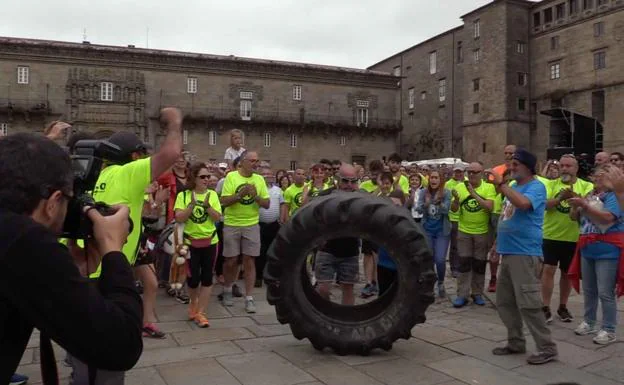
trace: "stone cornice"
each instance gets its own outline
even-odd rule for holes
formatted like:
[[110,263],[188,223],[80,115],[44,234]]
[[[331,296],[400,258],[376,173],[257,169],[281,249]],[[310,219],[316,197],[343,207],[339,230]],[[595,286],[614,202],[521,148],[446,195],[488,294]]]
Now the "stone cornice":
[[0,53],[5,59],[35,61],[73,65],[95,65],[107,67],[118,67],[148,70],[183,72],[191,74],[210,74],[318,83],[341,84],[362,87],[397,89],[397,79],[390,74],[374,71],[308,64],[212,55],[145,49],[25,39],[0,37]]

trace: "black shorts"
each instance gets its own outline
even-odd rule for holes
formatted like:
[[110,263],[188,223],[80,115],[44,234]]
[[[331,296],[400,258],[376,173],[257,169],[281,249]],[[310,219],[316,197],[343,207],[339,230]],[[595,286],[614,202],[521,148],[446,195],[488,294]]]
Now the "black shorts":
[[362,243],[361,250],[362,254],[366,255],[370,255],[378,252],[378,248],[379,246],[372,242],[368,240],[364,239],[362,239]]
[[549,240],[543,239],[543,247],[544,263],[548,265],[555,266],[559,265],[562,272],[567,272],[573,258],[576,248],[576,243],[573,242]]

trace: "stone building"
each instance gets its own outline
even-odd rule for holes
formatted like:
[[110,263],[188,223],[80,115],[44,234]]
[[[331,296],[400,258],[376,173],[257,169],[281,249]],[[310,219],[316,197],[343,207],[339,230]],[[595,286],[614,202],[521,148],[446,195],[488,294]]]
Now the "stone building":
[[103,139],[118,130],[128,130],[140,134],[145,141],[156,144],[163,138],[157,117],[162,106],[179,106],[185,115],[184,126],[184,146],[200,160],[221,160],[229,142],[229,129],[238,128],[244,131],[245,147],[259,150],[261,159],[270,161],[274,167],[294,169],[298,164],[306,167],[322,158],[340,159],[362,163],[395,151],[397,134],[401,128],[397,107],[397,79],[390,74],[375,71],[222,56],[99,45],[10,38],[0,38],[0,135],[23,131],[41,131],[46,122],[57,119],[69,120],[76,130],[90,130]]
[[398,140],[399,149],[405,156],[422,159],[449,156],[480,160],[487,164],[501,162],[503,144],[513,143],[528,147],[544,159],[549,149],[560,147],[560,151],[592,152],[602,149],[624,151],[624,131],[618,126],[624,117],[624,110],[617,107],[624,102],[624,74],[618,64],[624,61],[624,0],[545,0],[538,2],[519,0],[495,0],[462,16],[462,25],[398,53],[368,68],[401,76],[399,111],[403,124],[403,130]]

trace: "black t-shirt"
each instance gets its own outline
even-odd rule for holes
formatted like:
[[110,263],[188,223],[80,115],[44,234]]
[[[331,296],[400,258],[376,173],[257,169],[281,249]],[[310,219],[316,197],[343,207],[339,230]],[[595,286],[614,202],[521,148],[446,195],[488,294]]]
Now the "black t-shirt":
[[[319,250],[330,254],[338,258],[344,258],[355,257],[359,256],[360,238],[355,238],[348,237],[346,238],[338,238],[332,239],[326,242]],[[329,195],[335,191],[339,191],[334,187],[332,187],[319,193],[318,197]]]

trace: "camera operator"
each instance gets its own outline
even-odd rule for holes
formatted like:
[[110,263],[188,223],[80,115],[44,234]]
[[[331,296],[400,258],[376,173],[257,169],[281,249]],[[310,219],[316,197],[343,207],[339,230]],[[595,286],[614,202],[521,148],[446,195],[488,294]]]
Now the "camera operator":
[[[159,150],[152,156],[147,157],[147,147],[135,134],[123,131],[114,134],[107,140],[120,147],[122,160],[107,166],[102,170],[95,187],[93,194],[94,199],[111,205],[120,204],[128,205],[132,222],[136,224],[129,236],[123,251],[131,265],[135,265],[141,230],[141,218],[146,188],[162,174],[169,170],[180,156],[182,149],[182,113],[176,108],[163,108],[160,115],[161,123],[167,131],[166,137]],[[155,320],[154,307],[156,298],[157,288],[145,286],[156,282],[153,265],[142,264],[135,269],[137,276],[144,284],[144,318],[143,331],[145,336],[163,338],[164,334],[158,330],[154,324]]]
[[[88,242],[86,254],[72,255],[57,239],[62,229],[69,202],[73,195],[73,176],[71,162],[64,150],[50,140],[38,135],[20,133],[0,140],[0,239],[0,358],[0,383],[7,383],[18,365],[34,328],[41,331],[40,349],[44,383],[59,383],[50,338],[72,355],[96,368],[121,371],[130,369],[138,360],[142,351],[141,326],[141,299],[135,290],[131,267],[120,251],[127,238],[129,226],[127,207],[117,206],[115,215],[103,217],[95,210],[88,208],[86,212],[93,224],[93,238]],[[101,274],[99,279],[94,285],[87,277],[101,261]]]

